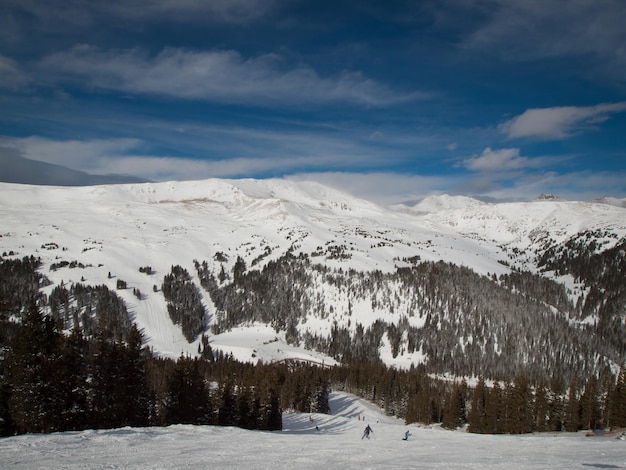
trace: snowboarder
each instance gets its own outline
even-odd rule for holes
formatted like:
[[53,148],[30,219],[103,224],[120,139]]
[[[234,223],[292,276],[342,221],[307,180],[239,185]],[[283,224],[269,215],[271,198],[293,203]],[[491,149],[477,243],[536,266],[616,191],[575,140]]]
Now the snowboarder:
[[411,435],[410,431],[408,430],[407,430],[404,435],[403,440],[408,440],[408,439]]
[[363,435],[361,439],[365,438],[366,436],[369,440],[370,436],[370,433],[374,433],[373,432],[372,428],[368,424],[364,431]]

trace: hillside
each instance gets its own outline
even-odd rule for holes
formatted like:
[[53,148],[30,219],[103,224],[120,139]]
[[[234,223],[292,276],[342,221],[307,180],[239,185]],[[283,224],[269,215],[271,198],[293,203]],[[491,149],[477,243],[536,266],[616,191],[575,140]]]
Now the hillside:
[[[384,208],[315,183],[296,183],[280,180],[209,180],[69,188],[0,184],[0,252],[4,261],[33,255],[40,259],[48,310],[65,319],[67,328],[87,320],[75,286],[105,286],[122,299],[130,319],[138,325],[153,352],[165,356],[198,355],[206,343],[244,361],[298,358],[329,364],[354,359],[376,359],[403,367],[423,363],[435,374],[503,376],[525,371],[536,378],[584,376],[606,367],[617,369],[625,355],[624,257],[626,210],[617,203],[544,200],[520,203],[490,204],[463,197],[433,196],[411,207]],[[195,311],[193,320],[184,316],[187,311]]]

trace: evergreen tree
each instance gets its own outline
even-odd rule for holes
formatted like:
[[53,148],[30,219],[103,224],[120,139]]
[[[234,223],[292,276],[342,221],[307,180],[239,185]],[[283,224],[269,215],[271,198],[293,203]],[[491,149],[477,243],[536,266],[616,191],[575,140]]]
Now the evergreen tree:
[[559,382],[554,380],[550,389],[549,396],[548,419],[548,426],[550,431],[559,432],[563,430],[564,408],[565,408],[564,401],[563,391]]
[[5,361],[6,382],[10,393],[8,403],[9,412],[18,433],[35,432],[51,432],[59,429],[63,408],[63,390],[59,374],[62,338],[53,319],[49,317],[43,317],[36,306],[32,305],[11,341],[11,347]]
[[607,404],[609,418],[608,421],[608,425],[612,428],[626,427],[626,364],[623,365],[617,381],[611,389],[608,395],[608,406]]
[[127,337],[126,344],[123,350],[121,378],[120,386],[123,387],[124,415],[125,425],[136,426],[146,426],[149,422],[148,418],[150,405],[149,394],[147,386],[144,351],[142,345],[143,341],[143,337],[135,324],[133,324]]
[[568,397],[565,405],[564,416],[564,430],[568,432],[574,432],[580,430],[580,403],[577,394],[577,389],[576,382],[572,381],[569,388]]
[[167,302],[167,310],[172,321],[176,324],[180,326],[184,336],[190,342],[194,341],[200,333],[204,332],[206,325],[206,314],[199,289],[197,288],[188,272],[182,267],[178,265],[171,268],[171,273],[166,275],[163,282],[162,289],[163,294]]
[[532,393],[528,379],[524,374],[517,377],[513,386],[509,388],[509,393],[507,398],[508,410],[507,416],[508,420],[508,427],[507,432],[517,434],[532,432],[533,426]]
[[282,430],[282,410],[280,406],[280,396],[278,392],[275,388],[271,388],[268,394],[267,394],[265,403],[264,403],[261,415],[261,424],[260,428],[266,430]]
[[487,421],[487,397],[488,391],[485,385],[484,378],[480,377],[475,389],[474,390],[470,410],[467,417],[468,425],[468,431],[475,433],[483,433],[488,432]]
[[60,376],[64,387],[63,392],[65,400],[62,419],[64,430],[79,430],[86,429],[90,424],[89,396],[88,383],[89,370],[88,365],[88,345],[82,334],[80,328],[76,325],[64,344],[61,366],[57,372]]
[[250,388],[246,386],[240,388],[237,398],[238,403],[237,408],[238,426],[247,429],[256,429],[258,426],[258,408],[253,396]]
[[462,426],[466,421],[466,405],[467,385],[465,381],[460,382],[462,383],[455,383],[446,396],[446,397],[442,422],[442,427],[450,429],[455,429]]
[[595,429],[600,425],[601,419],[598,398],[598,382],[595,376],[591,376],[587,382],[583,393],[580,399],[580,424],[583,429],[591,430]]
[[234,385],[229,381],[222,385],[220,392],[221,402],[218,412],[218,424],[222,426],[234,426],[238,424],[237,403],[237,399],[234,392]]
[[91,389],[92,427],[106,429],[119,427],[125,424],[125,414],[127,407],[125,400],[126,391],[123,379],[124,355],[123,346],[117,343],[108,340],[100,334],[96,339],[91,367]]
[[181,356],[178,360],[174,370],[167,381],[166,418],[166,424],[209,424],[212,420],[212,402],[197,360]]
[[329,393],[328,382],[320,377],[316,389],[315,402],[313,407],[317,413],[330,414]]
[[535,394],[533,411],[534,419],[534,425],[533,429],[536,431],[541,432],[549,431],[549,414],[550,406],[547,389],[542,383],[535,388]]
[[295,410],[302,412],[312,412],[312,399],[310,391],[311,387],[310,386],[308,377],[306,376],[305,369],[302,368],[295,371],[291,374],[294,378],[295,382],[293,393],[292,403],[295,405]]
[[0,437],[13,435],[15,431],[14,423],[9,410],[9,399],[10,395],[9,386],[5,382],[4,377],[0,377]]
[[485,430],[486,433],[500,434],[505,432],[505,415],[506,411],[505,400],[505,393],[499,383],[495,381],[494,385],[487,395],[487,400],[485,410],[486,425]]

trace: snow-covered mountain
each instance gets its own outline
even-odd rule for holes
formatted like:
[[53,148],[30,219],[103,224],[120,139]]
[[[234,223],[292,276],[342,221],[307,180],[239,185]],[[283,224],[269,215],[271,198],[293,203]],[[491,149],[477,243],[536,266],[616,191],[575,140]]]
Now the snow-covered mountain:
[[[529,202],[493,204],[458,196],[430,196],[413,207],[382,207],[316,183],[299,183],[282,180],[212,180],[81,187],[32,186],[0,183],[0,252],[4,258],[41,257],[44,274],[53,282],[45,289],[48,295],[56,286],[73,284],[106,285],[113,291],[121,278],[129,288],[116,290],[155,352],[169,356],[198,353],[200,337],[190,343],[168,315],[166,301],[159,288],[174,265],[185,267],[199,287],[197,263],[207,262],[209,270],[231,272],[238,258],[242,258],[248,270],[260,270],[287,255],[302,256],[335,272],[389,273],[427,261],[441,261],[469,268],[478,275],[496,278],[518,270],[540,273],[538,263],[546,253],[582,236],[595,240],[593,247],[595,254],[615,247],[626,239],[626,209],[613,201],[579,202],[545,199]],[[312,276],[319,281],[308,293],[325,304],[320,313],[301,318],[296,327],[299,333],[330,334],[334,323],[354,333],[357,323],[369,327],[379,319],[396,322],[407,316],[412,327],[423,328],[427,317],[408,311],[409,300],[387,301],[376,291],[361,297],[325,282],[323,273]],[[285,332],[261,323],[247,323],[216,334],[209,334],[212,347],[228,352],[243,360],[301,358],[333,363],[332,357],[305,349],[302,343],[285,344]],[[391,354],[391,339],[385,335],[380,348],[381,357],[400,366],[420,362],[428,353],[423,350]],[[574,276],[549,270],[544,275],[566,285],[572,303],[590,288]],[[213,300],[205,288],[200,290],[210,326],[219,316]],[[408,295],[405,286],[398,284],[395,297]],[[139,268],[150,266],[149,275]]]

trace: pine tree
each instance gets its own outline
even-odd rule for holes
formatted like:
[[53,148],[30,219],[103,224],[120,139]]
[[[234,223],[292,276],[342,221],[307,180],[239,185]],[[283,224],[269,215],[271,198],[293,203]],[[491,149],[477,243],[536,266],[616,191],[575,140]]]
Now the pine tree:
[[542,383],[536,387],[533,411],[534,419],[534,430],[540,432],[544,432],[549,430],[549,406],[548,393],[544,385]]
[[465,381],[460,382],[462,383],[455,383],[446,396],[445,405],[442,423],[442,427],[450,429],[455,429],[462,426],[466,421],[466,405],[467,385]]
[[488,433],[499,434],[505,432],[504,423],[505,412],[504,393],[499,383],[495,382],[491,390],[488,392],[485,410],[485,416],[486,420],[485,427],[485,432]]
[[57,372],[61,377],[64,388],[63,393],[65,400],[62,419],[64,430],[79,430],[86,429],[89,425],[90,413],[88,401],[89,397],[88,384],[88,345],[79,327],[75,326],[64,344],[61,366]]
[[315,404],[314,406],[317,413],[330,414],[329,395],[330,394],[327,380],[320,378],[316,390]]
[[626,363],[623,367],[615,384],[611,389],[608,400],[608,409],[609,419],[608,425],[612,428],[626,427]]
[[528,379],[525,375],[521,375],[516,378],[514,385],[509,389],[508,404],[508,432],[516,434],[527,433],[531,432],[533,427],[532,398],[532,393]]
[[125,347],[122,352],[122,363],[123,367],[121,373],[120,384],[123,388],[124,412],[125,425],[136,426],[145,426],[148,424],[149,402],[149,394],[147,386],[144,351],[142,347],[143,337],[135,324],[133,324],[128,334]]
[[282,430],[282,410],[280,406],[280,396],[278,392],[275,388],[271,388],[266,398],[261,415],[261,424],[260,428],[266,430]]
[[577,432],[580,428],[580,403],[577,394],[577,386],[575,381],[571,381],[567,401],[565,406],[564,415],[564,430],[567,432]]
[[564,408],[564,400],[563,391],[559,381],[553,381],[550,389],[549,396],[548,419],[549,431],[559,432],[563,430]]
[[37,307],[33,304],[26,315],[21,326],[17,330],[11,342],[11,346],[5,362],[6,383],[10,391],[8,402],[9,412],[18,433],[35,432],[51,432],[60,428],[63,409],[62,385],[57,372],[60,366],[61,343],[62,338],[53,319],[49,317],[42,317]]
[[467,417],[468,425],[468,431],[475,433],[483,433],[487,432],[487,396],[488,392],[485,385],[484,378],[480,377],[475,389],[474,390],[470,410]]
[[212,422],[212,403],[197,359],[188,358],[181,356],[177,361],[175,369],[167,380],[166,419],[166,424],[208,424]]
[[258,410],[255,406],[254,399],[250,388],[246,386],[240,388],[237,400],[237,408],[238,426],[247,429],[256,429],[258,426]]
[[125,412],[127,408],[125,401],[125,386],[123,380],[123,363],[124,359],[123,346],[108,340],[103,335],[98,335],[94,346],[94,352],[92,357],[90,390],[92,414],[92,427],[103,429],[119,427],[125,425]]
[[587,382],[583,393],[580,399],[580,422],[583,429],[591,430],[596,429],[600,423],[601,419],[598,400],[598,382],[595,376],[591,376]]
[[218,412],[218,424],[222,426],[234,426],[238,424],[237,401],[234,391],[234,387],[232,382],[228,381],[222,385],[220,392],[221,402]]
[[9,410],[9,402],[10,392],[8,384],[5,382],[4,377],[0,377],[0,437],[13,435],[15,431],[14,423]]

